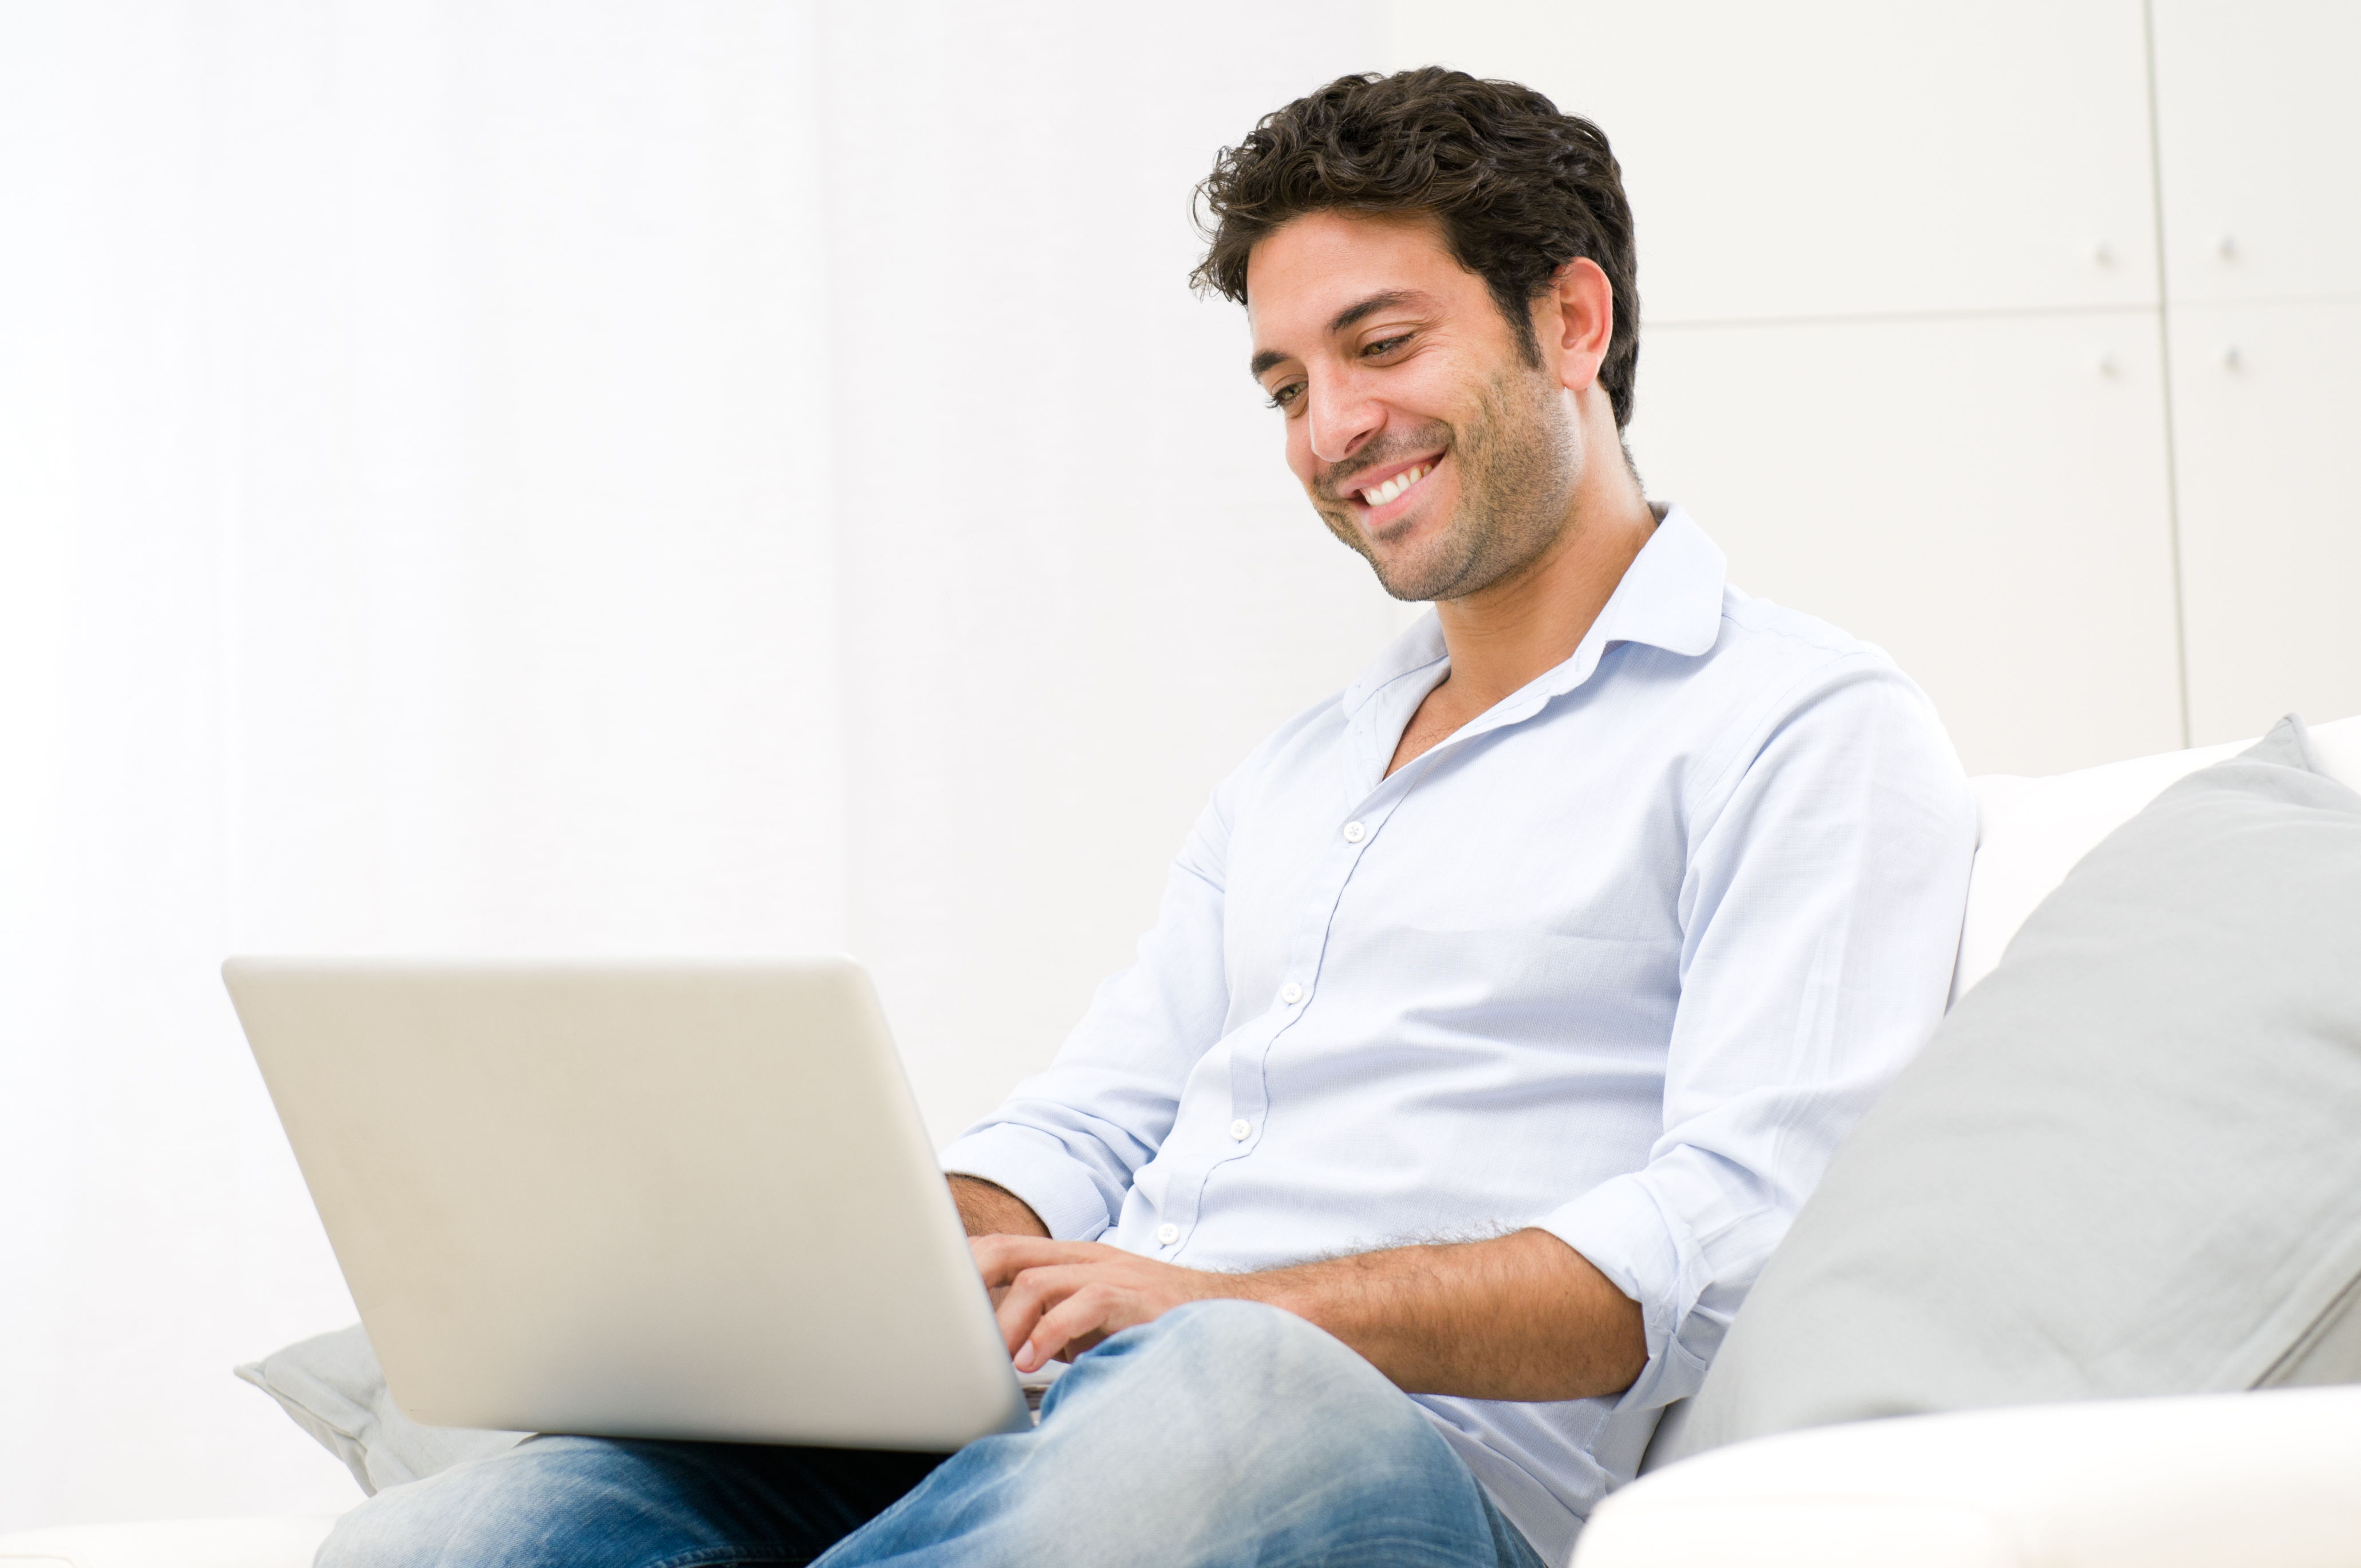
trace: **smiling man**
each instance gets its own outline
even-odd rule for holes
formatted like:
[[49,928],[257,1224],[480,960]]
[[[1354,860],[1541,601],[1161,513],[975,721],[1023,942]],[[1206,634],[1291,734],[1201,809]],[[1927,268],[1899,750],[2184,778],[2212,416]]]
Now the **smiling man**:
[[1720,552],[1677,506],[1647,501],[1624,447],[1639,344],[1631,219],[1605,137],[1527,89],[1431,70],[1337,82],[1266,118],[1204,183],[1212,241],[1198,280],[1246,307],[1252,370],[1314,510],[1397,597],[1435,606],[1354,683],[1286,723],[1219,786],[1181,850],[1136,966],[1108,981],[1054,1062],[946,1152],[945,1165],[1018,1367],[1069,1361],[1035,1431],[982,1439],[949,1460],[551,1439],[381,1498],[340,1526],[323,1562],[962,1563],[1531,1564],[1563,1562],[1588,1509],[1633,1471],[1665,1405],[1694,1392],[1733,1313],[1845,1133],[1932,1028],[1946,995],[1974,838],[1973,808],[1953,753],[1924,698],[1879,651],[1729,586]]

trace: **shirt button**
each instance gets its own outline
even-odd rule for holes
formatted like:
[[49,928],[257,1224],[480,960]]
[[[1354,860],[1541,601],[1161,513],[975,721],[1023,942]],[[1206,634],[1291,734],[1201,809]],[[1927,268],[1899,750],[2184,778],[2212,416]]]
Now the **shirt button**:
[[1162,1245],[1170,1245],[1178,1240],[1180,1234],[1179,1227],[1175,1224],[1168,1223],[1160,1226],[1157,1233],[1158,1241]]
[[1234,1140],[1244,1141],[1251,1135],[1251,1125],[1246,1120],[1241,1119],[1232,1122],[1228,1132]]
[[1300,984],[1290,981],[1281,989],[1280,997],[1284,1003],[1293,1005],[1301,1000],[1303,990]]
[[1366,838],[1367,830],[1363,823],[1356,820],[1347,824],[1343,830],[1343,836],[1348,842],[1358,843]]

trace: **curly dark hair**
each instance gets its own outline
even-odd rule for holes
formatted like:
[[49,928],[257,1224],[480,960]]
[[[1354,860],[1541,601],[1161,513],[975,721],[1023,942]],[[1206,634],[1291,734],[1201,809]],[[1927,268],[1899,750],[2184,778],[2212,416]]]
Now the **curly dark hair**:
[[1223,149],[1195,195],[1207,252],[1191,277],[1193,285],[1246,304],[1248,258],[1255,244],[1291,218],[1323,211],[1432,215],[1458,263],[1484,280],[1531,365],[1542,362],[1529,312],[1565,261],[1585,257],[1599,266],[1611,285],[1616,316],[1600,375],[1620,429],[1631,418],[1638,347],[1639,304],[1631,214],[1608,140],[1595,123],[1559,112],[1548,97],[1525,87],[1438,66],[1385,75],[1346,75],[1262,118],[1239,146]]

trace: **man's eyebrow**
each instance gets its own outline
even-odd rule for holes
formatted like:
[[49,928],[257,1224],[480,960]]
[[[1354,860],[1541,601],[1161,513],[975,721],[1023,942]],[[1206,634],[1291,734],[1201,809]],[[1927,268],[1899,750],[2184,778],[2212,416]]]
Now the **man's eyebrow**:
[[1408,291],[1387,291],[1369,296],[1342,311],[1328,323],[1326,332],[1332,336],[1344,331],[1372,313],[1421,301],[1424,296]]
[[[1393,290],[1373,294],[1346,307],[1331,319],[1324,331],[1331,336],[1343,332],[1365,318],[1378,312],[1423,302],[1427,296],[1410,291]],[[1250,376],[1258,381],[1267,370],[1292,356],[1281,350],[1266,349],[1255,355],[1250,361]]]

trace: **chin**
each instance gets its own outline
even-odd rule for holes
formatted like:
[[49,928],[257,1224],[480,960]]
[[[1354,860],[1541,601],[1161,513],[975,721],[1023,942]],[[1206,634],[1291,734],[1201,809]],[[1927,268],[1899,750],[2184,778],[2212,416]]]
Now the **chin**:
[[1432,563],[1424,561],[1383,561],[1372,556],[1369,563],[1380,585],[1390,597],[1406,603],[1432,601],[1444,585],[1434,580],[1440,576]]
[[1406,601],[1424,601],[1434,597],[1429,590],[1437,577],[1445,576],[1451,534],[1446,527],[1438,527],[1425,536],[1419,535],[1418,520],[1401,520],[1384,535],[1367,539],[1362,553],[1389,593]]

